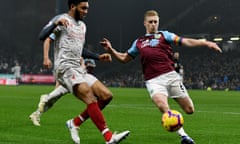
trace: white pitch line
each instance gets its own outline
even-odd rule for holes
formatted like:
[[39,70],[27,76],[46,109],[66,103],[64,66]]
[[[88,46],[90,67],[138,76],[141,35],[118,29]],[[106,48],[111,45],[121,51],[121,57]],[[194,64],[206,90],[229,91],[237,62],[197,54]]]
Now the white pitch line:
[[226,112],[212,111],[196,111],[198,112],[211,113],[218,113],[229,114],[236,115],[240,115],[240,112]]
[[149,106],[138,104],[120,104],[118,105],[114,104],[110,104],[109,107],[125,108],[140,109],[155,109],[156,107]]
[[[110,104],[109,107],[123,108],[138,109],[156,109],[156,107],[148,106],[141,104],[118,104],[120,105],[114,104]],[[194,112],[207,113],[220,113],[225,114],[236,115],[240,115],[240,112],[228,112],[212,111],[204,111],[198,110],[200,111],[196,111]]]

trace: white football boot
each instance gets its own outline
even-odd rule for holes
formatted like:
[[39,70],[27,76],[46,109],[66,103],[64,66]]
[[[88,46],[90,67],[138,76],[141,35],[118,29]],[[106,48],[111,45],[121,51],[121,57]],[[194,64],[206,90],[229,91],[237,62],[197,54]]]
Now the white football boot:
[[35,126],[40,126],[40,113],[39,113],[36,111],[32,113],[29,117],[29,118]]
[[73,124],[73,119],[71,119],[67,121],[66,124],[66,125],[70,132],[72,140],[73,140],[75,144],[80,144],[80,138],[78,134],[79,130],[79,127],[75,126],[74,122]]
[[118,133],[114,133],[111,138],[110,141],[106,142],[106,144],[118,144],[119,143],[124,139],[130,134],[130,131],[126,130],[128,131],[123,131],[123,132],[116,134]]

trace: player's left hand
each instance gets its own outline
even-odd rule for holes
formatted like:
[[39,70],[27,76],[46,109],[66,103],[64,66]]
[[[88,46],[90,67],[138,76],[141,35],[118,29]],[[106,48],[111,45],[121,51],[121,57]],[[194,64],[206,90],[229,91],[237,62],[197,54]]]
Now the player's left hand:
[[69,24],[68,20],[67,20],[63,18],[64,19],[60,19],[54,23],[56,24],[54,25],[61,25],[67,27]]
[[215,42],[207,41],[207,45],[209,48],[219,52],[222,53],[222,50],[221,49]]
[[104,54],[99,55],[99,60],[102,61],[107,62],[111,62],[112,60],[111,55],[107,53],[102,53]]

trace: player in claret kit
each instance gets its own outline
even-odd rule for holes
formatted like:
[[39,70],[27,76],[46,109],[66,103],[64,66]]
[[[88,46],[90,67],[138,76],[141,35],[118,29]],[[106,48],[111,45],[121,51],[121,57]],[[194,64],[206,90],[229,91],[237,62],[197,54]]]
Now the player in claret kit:
[[[153,102],[162,113],[167,113],[170,109],[168,102],[168,98],[174,98],[177,102],[187,114],[192,114],[194,111],[194,106],[192,101],[188,94],[188,93],[179,75],[175,70],[173,64],[173,56],[172,45],[182,45],[188,47],[197,47],[201,46],[206,47],[221,52],[221,50],[216,43],[208,41],[204,41],[188,38],[184,38],[177,35],[173,33],[166,31],[158,31],[159,23],[159,16],[156,10],[150,10],[145,13],[144,18],[144,24],[146,31],[146,35],[142,36],[135,40],[130,48],[125,52],[119,52],[113,48],[109,40],[105,38],[100,42],[105,49],[121,62],[126,63],[134,59],[138,55],[140,55],[141,59],[142,68],[145,80],[145,84]],[[188,135],[183,128],[181,128],[175,132],[181,137],[181,144],[194,144],[194,142]]]

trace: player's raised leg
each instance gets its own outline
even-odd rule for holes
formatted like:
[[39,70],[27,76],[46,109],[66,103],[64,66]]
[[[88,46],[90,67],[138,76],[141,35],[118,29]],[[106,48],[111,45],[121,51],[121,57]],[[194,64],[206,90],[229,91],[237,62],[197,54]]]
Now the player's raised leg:
[[50,93],[48,94],[41,95],[37,110],[32,113],[29,117],[30,120],[32,121],[33,125],[38,126],[40,126],[40,118],[43,113],[47,111],[54,105],[57,100],[67,93],[68,93],[68,90],[62,86],[60,85]]
[[[91,86],[91,88],[95,96],[96,96],[98,101],[97,102],[100,109],[102,110],[109,104],[113,97],[111,91],[104,85],[99,80],[95,80],[95,81]],[[85,109],[81,114],[73,119],[75,125],[79,127],[81,124],[89,118],[89,115],[87,109]]]
[[[192,101],[188,94],[186,94],[186,96],[179,98],[174,99],[176,100],[176,101],[182,108],[187,114],[193,114],[194,112],[194,106]],[[181,139],[181,144],[195,144],[194,140],[184,131],[183,127],[181,128],[177,131],[175,132],[181,137],[182,141]]]
[[[113,134],[108,127],[105,120],[103,115],[97,103],[97,101],[87,84],[83,83],[82,83],[74,86],[74,91],[75,95],[85,103],[87,104],[87,111],[89,115],[90,118],[104,137],[106,144],[113,144],[118,143],[126,137],[129,133],[129,131],[127,131],[117,134]],[[71,132],[70,130],[72,138],[77,134],[72,134],[72,130]],[[75,138],[74,141],[76,140]]]

